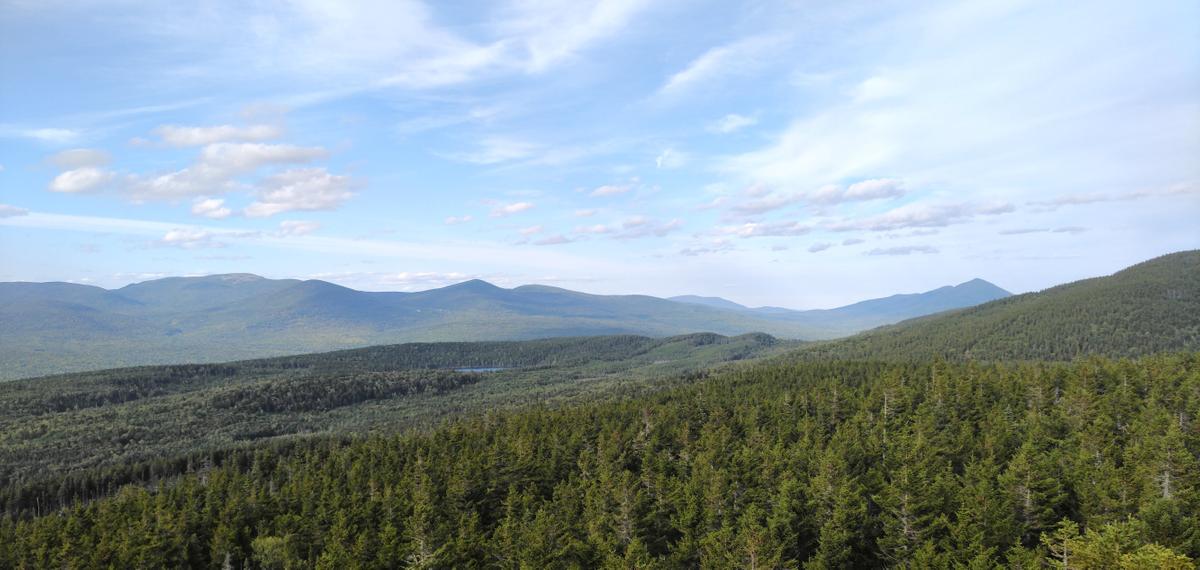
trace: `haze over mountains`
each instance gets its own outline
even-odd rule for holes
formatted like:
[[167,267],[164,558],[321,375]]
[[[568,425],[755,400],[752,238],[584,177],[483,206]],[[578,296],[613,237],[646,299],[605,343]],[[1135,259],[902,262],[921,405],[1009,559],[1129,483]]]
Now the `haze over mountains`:
[[919,294],[894,295],[833,309],[800,311],[768,307],[751,309],[723,299],[692,297],[665,299],[642,295],[593,295],[539,284],[505,289],[477,279],[424,292],[363,292],[319,280],[268,279],[247,273],[198,277],[174,277],[133,284],[114,290],[69,283],[0,283],[0,374],[9,378],[128,365],[228,360],[412,341],[510,340],[567,336],[637,334],[657,337],[698,332],[734,335],[758,331],[783,338],[812,340],[834,338],[914,317],[977,304],[1009,296],[1009,292],[980,279]]

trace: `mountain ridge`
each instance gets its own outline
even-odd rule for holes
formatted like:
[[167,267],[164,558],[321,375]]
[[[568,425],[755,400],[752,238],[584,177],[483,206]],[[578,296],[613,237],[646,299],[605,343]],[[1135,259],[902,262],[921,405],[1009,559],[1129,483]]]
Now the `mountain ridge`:
[[923,305],[887,300],[855,310],[792,311],[784,309],[736,310],[702,306],[646,295],[598,295],[543,285],[525,285],[508,289],[477,279],[419,292],[365,292],[322,280],[271,279],[245,273],[153,279],[110,290],[88,285],[0,282],[0,376],[11,378],[121,366],[256,358],[402,342],[517,340],[552,337],[633,334],[660,337],[699,332],[733,335],[760,332],[783,338],[812,340],[833,338],[937,310],[956,308],[993,298],[952,297]]
[[1067,360],[1083,356],[1135,357],[1162,351],[1200,349],[1200,249],[1162,255],[1107,275],[1084,279],[968,307],[902,321],[839,340],[814,345],[801,350],[807,357],[920,360],[934,358],[992,360]]

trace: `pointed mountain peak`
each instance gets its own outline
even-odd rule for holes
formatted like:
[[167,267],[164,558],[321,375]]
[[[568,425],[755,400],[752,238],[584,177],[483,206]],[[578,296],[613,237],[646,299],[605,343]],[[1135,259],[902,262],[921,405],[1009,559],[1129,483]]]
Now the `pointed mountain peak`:
[[1001,293],[1006,296],[1011,294],[1010,292],[990,282],[980,278],[975,278],[959,284],[954,287],[956,289],[965,289],[983,291],[992,291],[997,293]]

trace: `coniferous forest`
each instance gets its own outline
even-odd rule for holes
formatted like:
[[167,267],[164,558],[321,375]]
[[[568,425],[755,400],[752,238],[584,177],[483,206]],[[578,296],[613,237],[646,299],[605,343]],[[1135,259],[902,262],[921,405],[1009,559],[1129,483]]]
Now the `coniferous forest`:
[[1068,557],[1072,568],[1190,568],[1200,553],[1200,434],[1200,354],[1179,354],[1120,361],[1094,358],[1070,364],[997,365],[845,363],[745,364],[648,396],[557,409],[539,408],[474,416],[427,433],[262,447],[217,467],[190,463],[176,477],[122,488],[112,496],[36,516],[9,517],[0,528],[0,567],[89,567],[385,568],[396,567],[600,567],[827,568],[901,566],[927,568],[1046,567]]
[[[1194,568],[1200,554],[1200,352],[1196,352],[1196,252],[1156,259],[1115,275],[914,321],[829,344],[783,342],[766,335],[572,338],[521,342],[412,344],[220,364],[138,367],[7,382],[0,396],[0,568],[947,568]],[[934,353],[905,350],[922,337],[953,340]],[[997,347],[1022,345],[1020,356],[952,346]],[[1060,316],[1031,321],[1031,306]],[[1089,297],[1107,301],[1075,311]]]

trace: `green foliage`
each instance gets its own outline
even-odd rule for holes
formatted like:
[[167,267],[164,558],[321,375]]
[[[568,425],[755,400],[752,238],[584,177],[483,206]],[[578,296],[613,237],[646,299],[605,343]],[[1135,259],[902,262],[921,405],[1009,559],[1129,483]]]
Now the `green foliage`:
[[921,568],[1063,567],[1072,568],[1189,568],[1200,554],[1195,539],[1200,496],[1194,461],[1200,450],[1200,353],[1117,361],[1095,358],[1068,364],[992,364],[840,362],[759,363],[725,368],[695,382],[606,401],[469,415],[431,431],[399,435],[275,442],[230,455],[217,465],[204,465],[53,512],[23,512],[0,521],[0,567],[248,567],[388,568],[392,567],[621,568],[681,567],[770,568],[908,567]]

